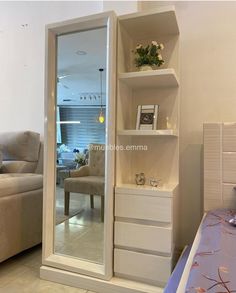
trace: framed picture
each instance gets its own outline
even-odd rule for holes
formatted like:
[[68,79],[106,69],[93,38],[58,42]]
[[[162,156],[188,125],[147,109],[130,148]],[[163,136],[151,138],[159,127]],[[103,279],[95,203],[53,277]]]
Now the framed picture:
[[143,130],[156,130],[157,128],[157,122],[159,109],[159,105],[138,105],[137,114],[136,129]]

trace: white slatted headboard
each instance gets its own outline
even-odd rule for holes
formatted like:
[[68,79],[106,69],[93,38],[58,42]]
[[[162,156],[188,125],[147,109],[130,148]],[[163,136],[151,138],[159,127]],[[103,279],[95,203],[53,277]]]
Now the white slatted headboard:
[[236,123],[205,123],[203,127],[204,137],[204,211],[206,211],[217,208],[236,208],[236,191],[233,189],[236,185]]

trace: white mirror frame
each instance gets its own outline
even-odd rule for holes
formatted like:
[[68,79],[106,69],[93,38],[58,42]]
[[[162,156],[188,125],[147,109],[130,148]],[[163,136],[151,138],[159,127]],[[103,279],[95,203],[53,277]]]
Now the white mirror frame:
[[106,26],[107,28],[107,63],[106,86],[107,100],[106,115],[107,119],[106,128],[106,145],[115,145],[115,106],[116,84],[116,15],[112,12],[103,13],[79,18],[46,26],[46,60],[45,93],[45,139],[44,162],[44,193],[43,216],[43,252],[42,261],[43,265],[61,269],[107,280],[111,279],[113,272],[113,221],[114,175],[115,170],[114,161],[114,151],[106,151],[105,174],[105,204],[104,227],[104,253],[103,264],[98,264],[84,260],[78,259],[64,255],[55,254],[54,249],[55,227],[55,198],[56,176],[56,93],[57,75],[56,70],[57,48],[57,36],[64,34],[88,30]]

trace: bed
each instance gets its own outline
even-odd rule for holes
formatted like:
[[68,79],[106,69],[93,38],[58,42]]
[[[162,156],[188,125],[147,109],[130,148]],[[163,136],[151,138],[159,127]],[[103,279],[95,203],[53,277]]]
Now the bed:
[[[236,216],[236,192],[235,188],[236,184],[236,123],[205,123],[204,128],[204,196],[203,200],[204,204],[204,215],[191,249],[189,255],[185,256],[185,266],[182,270],[180,280],[175,289],[168,284],[164,292],[167,293],[176,293],[192,292],[201,293],[205,292],[220,293],[229,293],[236,292],[236,228],[229,224],[229,220]],[[174,282],[173,274],[169,283]]]

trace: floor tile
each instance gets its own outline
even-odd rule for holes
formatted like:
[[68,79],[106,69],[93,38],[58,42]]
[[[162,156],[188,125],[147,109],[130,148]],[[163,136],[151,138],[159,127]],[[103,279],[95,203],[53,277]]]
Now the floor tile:
[[41,264],[41,248],[42,247],[38,246],[18,255],[0,264],[0,293],[65,293],[85,293],[88,291],[83,289],[75,288],[52,282],[40,279],[39,275],[39,271]]
[[[55,252],[60,254],[87,260],[98,263],[103,263],[104,224],[101,220],[100,212],[101,202],[101,198],[98,196],[94,196],[94,209],[91,209],[90,204],[90,197],[86,195],[71,193],[70,200],[70,206],[81,210],[80,212],[59,224],[55,228]],[[57,211],[59,205],[62,209],[64,205],[64,189],[57,186]]]

